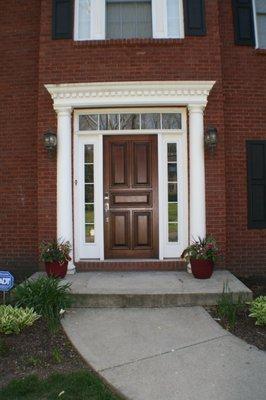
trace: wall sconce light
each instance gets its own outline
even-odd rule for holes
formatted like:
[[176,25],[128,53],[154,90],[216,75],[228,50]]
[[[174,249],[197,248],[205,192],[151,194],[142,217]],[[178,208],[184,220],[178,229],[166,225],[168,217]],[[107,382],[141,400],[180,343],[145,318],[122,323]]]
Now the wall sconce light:
[[56,149],[57,145],[57,138],[56,134],[50,131],[46,131],[48,132],[44,133],[44,146],[45,148],[48,152],[50,155]]
[[218,133],[217,128],[216,128],[212,126],[208,127],[205,133],[205,144],[208,149],[213,153],[217,146],[218,138]]

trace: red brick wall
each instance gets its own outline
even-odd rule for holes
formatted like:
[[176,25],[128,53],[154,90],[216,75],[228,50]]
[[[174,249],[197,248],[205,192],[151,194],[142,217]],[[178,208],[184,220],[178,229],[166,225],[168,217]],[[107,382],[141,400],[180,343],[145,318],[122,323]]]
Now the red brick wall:
[[[51,40],[51,0],[42,0],[41,7],[39,61],[38,78],[36,74],[36,58],[38,46],[36,34],[38,27],[38,2],[16,2],[18,15],[32,8],[31,18],[27,17],[29,36],[22,35],[15,45],[10,36],[10,25],[6,25],[5,35],[13,50],[13,56],[5,73],[12,67],[15,72],[8,79],[14,88],[18,77],[23,75],[20,83],[32,79],[30,87],[32,94],[28,95],[29,87],[26,83],[17,91],[24,100],[22,113],[17,102],[11,98],[7,111],[12,106],[21,119],[19,126],[22,145],[15,142],[16,149],[10,149],[8,154],[19,155],[23,145],[21,164],[15,171],[9,156],[5,156],[5,162],[12,173],[13,180],[20,180],[24,186],[28,185],[28,201],[23,218],[17,203],[9,207],[5,225],[8,232],[5,236],[6,245],[3,254],[9,261],[13,258],[7,254],[8,245],[14,254],[13,259],[19,261],[23,253],[30,264],[36,255],[36,243],[43,239],[55,237],[56,231],[56,160],[49,158],[43,147],[43,132],[49,128],[56,129],[56,117],[50,96],[44,87],[45,83],[56,83],[145,80],[215,80],[216,84],[210,96],[205,115],[205,125],[212,124],[218,128],[219,136],[219,144],[215,156],[206,153],[207,222],[208,232],[217,237],[225,259],[220,261],[220,266],[227,266],[240,273],[246,273],[249,265],[255,273],[262,272],[265,261],[265,231],[246,231],[246,193],[245,138],[264,137],[262,119],[264,110],[256,111],[263,103],[258,94],[264,89],[257,77],[265,64],[265,57],[256,55],[254,49],[233,46],[233,29],[230,0],[206,0],[207,37],[188,37],[183,40],[147,40],[84,42],[75,42],[71,40]],[[21,64],[14,69],[14,60],[18,61],[20,49],[28,49],[31,55],[30,60],[22,58]],[[12,188],[13,198],[19,198],[18,184],[14,187],[8,182],[1,190],[9,193],[8,188]],[[14,142],[17,125],[10,115],[10,133]],[[38,107],[37,136],[35,130],[36,104]],[[242,65],[249,69],[249,74],[245,75],[244,68],[238,68]],[[14,227],[16,223],[15,241],[11,232]],[[23,67],[23,61],[30,63],[30,67]],[[26,137],[32,147],[24,143]],[[6,197],[7,204],[11,204],[11,199]],[[28,234],[22,233],[26,225]],[[14,23],[13,30],[19,25]],[[38,89],[38,99],[36,103],[36,95]],[[225,43],[221,44],[221,36]],[[252,91],[254,85],[257,92]],[[37,151],[33,149],[37,143]],[[249,264],[251,254],[252,260]]]
[[1,57],[0,80],[1,101],[0,110],[0,269],[31,269],[37,267],[37,155],[36,150],[37,128],[37,90],[38,68],[39,19],[40,13],[39,0],[27,0],[21,1],[10,0],[2,3],[0,18],[0,29],[1,33],[0,50]]
[[223,42],[222,55],[224,98],[225,130],[226,178],[227,230],[227,265],[240,274],[249,274],[251,270],[261,275],[266,272],[266,229],[247,229],[247,185],[246,162],[246,139],[266,139],[266,114],[265,110],[266,98],[266,51],[257,51],[249,46],[234,46],[234,35],[232,18],[231,1],[220,1],[221,29]]

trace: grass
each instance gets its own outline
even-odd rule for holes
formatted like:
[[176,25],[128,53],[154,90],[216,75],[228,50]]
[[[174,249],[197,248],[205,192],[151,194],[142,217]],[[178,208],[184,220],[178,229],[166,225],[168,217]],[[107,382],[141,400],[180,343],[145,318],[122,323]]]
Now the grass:
[[100,380],[93,374],[87,371],[81,371],[68,374],[55,374],[44,380],[39,379],[35,374],[22,379],[12,381],[4,388],[0,392],[0,400],[83,400],[122,400],[110,392]]

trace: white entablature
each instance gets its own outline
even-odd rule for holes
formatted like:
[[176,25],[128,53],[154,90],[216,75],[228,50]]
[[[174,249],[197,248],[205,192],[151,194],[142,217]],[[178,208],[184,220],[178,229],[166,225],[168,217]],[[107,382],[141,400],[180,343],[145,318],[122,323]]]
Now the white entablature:
[[118,107],[127,106],[175,106],[192,104],[206,106],[209,93],[215,82],[213,81],[167,81],[143,82],[118,82],[98,83],[50,84],[44,85],[51,95],[54,102],[54,108],[63,107],[70,107],[74,108],[87,107],[103,107],[114,106]]

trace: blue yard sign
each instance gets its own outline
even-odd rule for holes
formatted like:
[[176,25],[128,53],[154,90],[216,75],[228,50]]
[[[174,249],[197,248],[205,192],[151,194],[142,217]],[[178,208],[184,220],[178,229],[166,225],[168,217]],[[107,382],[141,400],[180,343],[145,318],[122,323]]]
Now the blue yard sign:
[[7,271],[0,271],[0,292],[6,292],[10,290],[14,285],[14,278],[12,274]]

